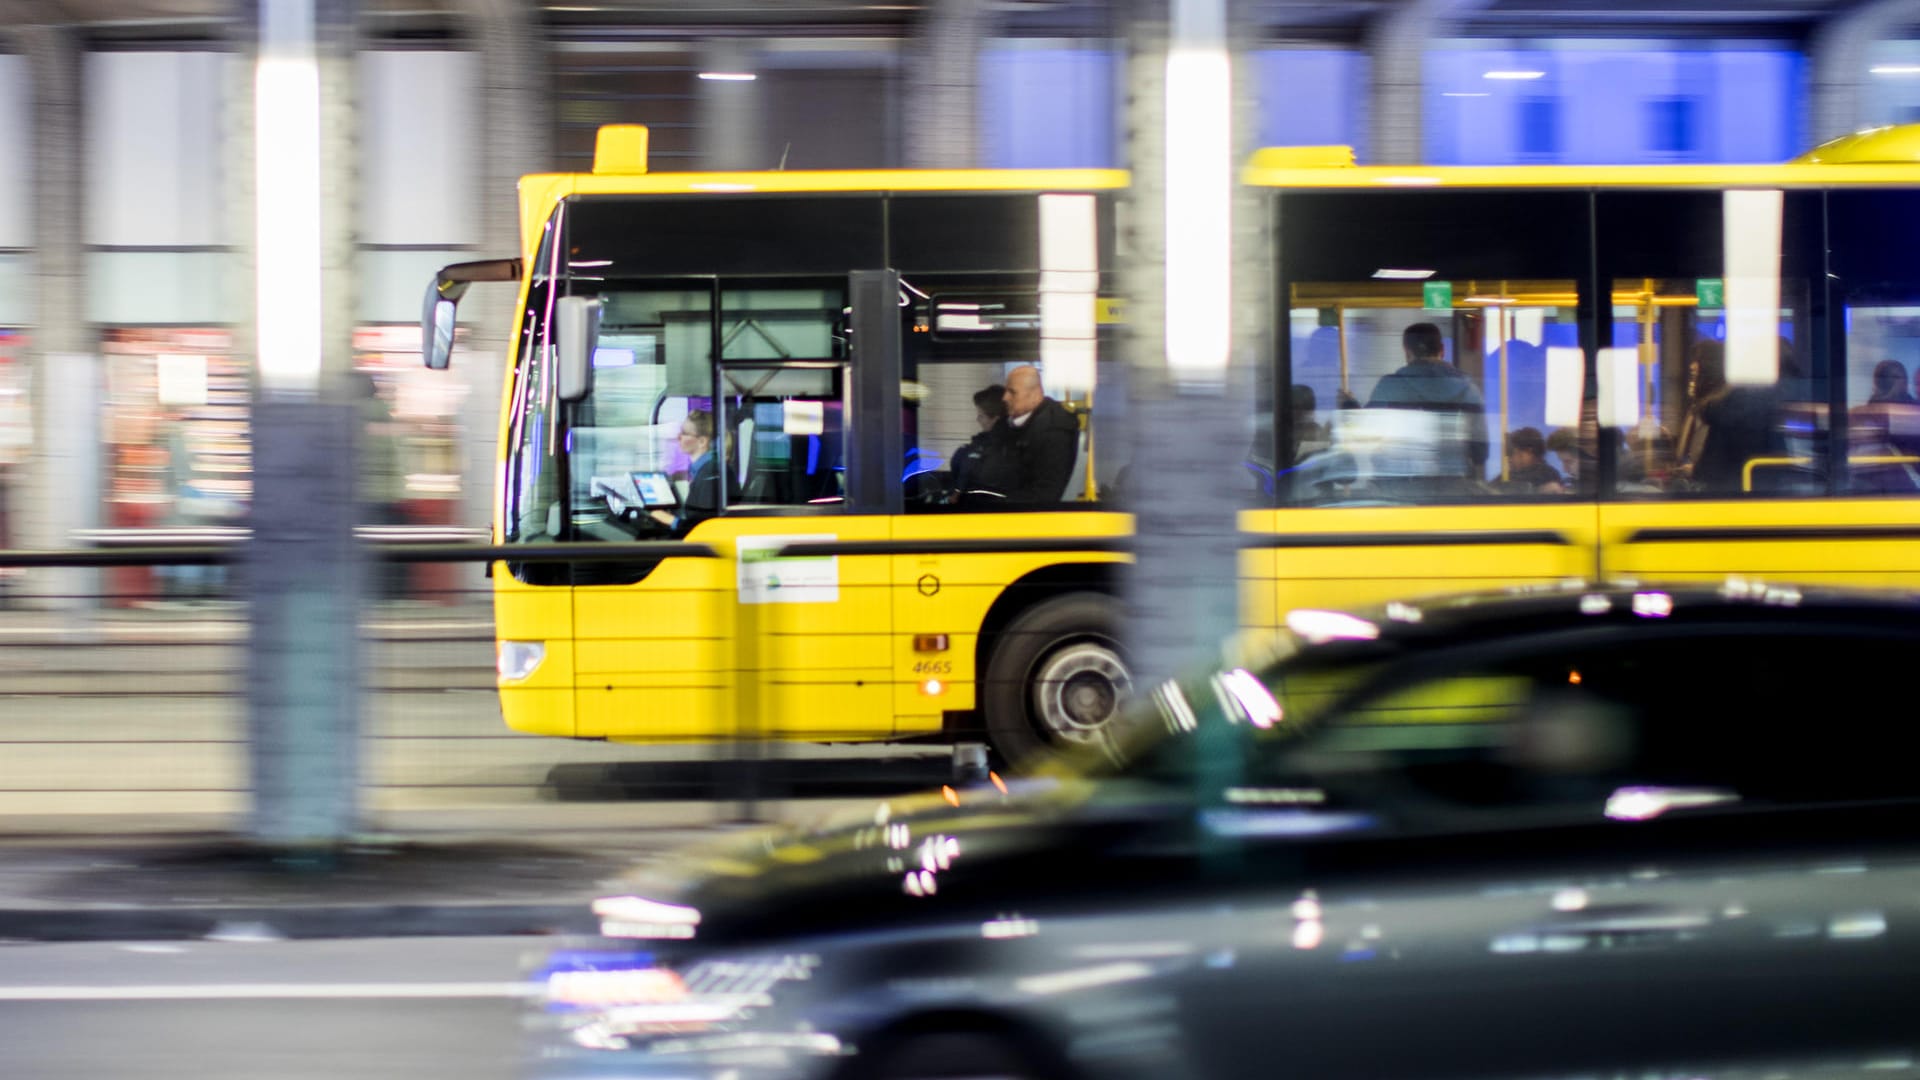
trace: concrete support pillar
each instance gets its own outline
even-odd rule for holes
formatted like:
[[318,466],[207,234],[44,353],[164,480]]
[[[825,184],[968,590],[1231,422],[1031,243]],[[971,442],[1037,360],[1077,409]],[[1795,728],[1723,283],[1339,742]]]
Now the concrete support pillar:
[[995,27],[990,0],[931,0],[904,69],[907,124],[905,142],[905,164],[912,168],[979,168],[984,156],[980,129],[979,88],[981,54]]
[[1444,36],[1454,18],[1479,4],[1480,0],[1401,0],[1400,5],[1376,18],[1368,31],[1366,40],[1370,69],[1369,154],[1371,164],[1416,164],[1424,159],[1424,54],[1433,39]]
[[[255,217],[248,219],[248,281],[256,283],[241,340],[248,344],[259,374],[252,410],[253,463],[252,536],[244,566],[250,618],[247,652],[249,747],[253,799],[247,829],[254,840],[279,847],[304,848],[337,844],[358,830],[364,660],[358,629],[367,579],[352,534],[358,516],[355,444],[363,418],[352,398],[351,342],[355,307],[357,154],[354,93],[358,43],[358,0],[238,0],[243,25],[255,28],[248,160]],[[273,292],[318,286],[317,343],[286,332],[312,316],[311,297]],[[268,167],[316,155],[318,172],[267,173]],[[317,88],[317,133],[299,117]],[[317,370],[303,369],[298,361],[317,348]],[[317,229],[317,248],[303,241],[302,225]]]
[[[1186,370],[1177,380],[1170,366],[1169,318],[1184,321],[1194,313],[1169,308],[1167,259],[1170,233],[1183,227],[1169,169],[1190,164],[1170,142],[1170,128],[1212,119],[1198,114],[1230,108],[1242,117],[1231,145],[1219,147],[1223,183],[1217,201],[1232,201],[1231,162],[1244,159],[1251,112],[1247,78],[1235,78],[1230,101],[1169,115],[1170,53],[1202,54],[1202,69],[1217,71],[1223,54],[1237,73],[1247,65],[1194,27],[1215,26],[1234,11],[1226,0],[1134,0],[1127,27],[1126,149],[1133,180],[1122,220],[1123,286],[1128,299],[1127,353],[1129,459],[1135,474],[1186,477],[1130,504],[1136,519],[1136,560],[1128,585],[1127,647],[1139,694],[1189,670],[1199,657],[1217,656],[1220,641],[1237,624],[1237,481],[1248,447],[1251,396],[1242,341],[1231,341],[1226,349],[1227,370],[1208,380]],[[1245,40],[1228,20],[1225,41]],[[1180,77],[1192,86],[1190,67]]]
[[[779,165],[779,148],[769,158],[762,132],[766,89],[763,81],[701,80],[698,85],[698,111],[700,168],[718,171],[766,169]],[[724,74],[757,74],[759,57],[749,43],[736,39],[715,39],[702,45],[701,71]]]
[[[480,81],[474,111],[481,180],[476,193],[480,219],[480,257],[509,257],[522,254],[517,190],[520,175],[552,169],[548,52],[537,6],[532,0],[461,0],[470,42],[478,48]],[[495,495],[499,409],[514,318],[515,286],[507,284],[475,284],[461,305],[460,318],[466,348],[460,359],[469,367],[458,375],[469,388],[463,409],[462,524],[482,528],[491,521]],[[462,587],[480,590],[488,584],[477,566],[460,569]]]
[[1813,34],[1809,46],[1810,91],[1807,97],[1807,144],[1808,148],[1867,126],[1862,90],[1869,75],[1871,45],[1904,27],[1920,24],[1920,0],[1869,0],[1846,9],[1823,22]]
[[[28,357],[32,372],[32,419],[38,434],[15,512],[19,545],[31,548],[70,548],[75,530],[97,527],[106,497],[100,435],[103,377],[95,332],[87,317],[88,287],[83,229],[84,202],[83,51],[77,31],[64,27],[18,24],[10,28],[13,41],[27,59],[31,78],[34,248],[33,267],[36,294]],[[98,570],[35,570],[24,578],[22,592],[38,606],[75,612],[92,608],[102,580]]]

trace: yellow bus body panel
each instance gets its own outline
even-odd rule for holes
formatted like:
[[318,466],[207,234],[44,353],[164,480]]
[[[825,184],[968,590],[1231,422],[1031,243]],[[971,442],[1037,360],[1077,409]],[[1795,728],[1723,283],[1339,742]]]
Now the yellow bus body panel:
[[[978,708],[977,692],[979,634],[988,613],[1009,586],[1048,567],[1106,565],[1127,561],[1127,557],[1114,552],[1052,552],[972,554],[905,554],[892,556],[895,696],[903,734],[939,732],[945,712]],[[1123,513],[1083,512],[903,516],[894,520],[894,540],[906,546],[947,541],[995,541],[1020,538],[1060,540],[1064,549],[1077,539],[1112,539],[1131,534],[1131,518]],[[940,652],[915,652],[915,637],[946,634],[949,648]]]
[[[1565,504],[1287,509],[1247,512],[1242,518],[1246,531],[1280,544],[1252,562],[1272,587],[1272,608],[1281,622],[1294,608],[1342,608],[1449,593],[1552,583],[1594,575],[1597,549],[1597,505],[1589,501]],[[1381,544],[1383,538],[1405,536],[1405,544]]]
[[507,572],[505,563],[493,564],[495,636],[500,641],[542,642],[547,652],[539,666],[524,681],[496,678],[504,720],[511,729],[532,734],[568,737],[575,736],[571,599],[568,589],[525,585]]
[[[1920,546],[1905,538],[1875,538],[1874,529],[1920,527],[1920,500],[1906,498],[1784,500],[1618,503],[1602,505],[1603,571],[1609,577],[1649,581],[1721,581],[1737,576],[1767,582],[1873,588],[1920,589]],[[1661,536],[1653,530],[1685,530],[1707,534],[1699,538]],[[1718,538],[1714,534],[1737,530],[1739,538]],[[1784,533],[1776,540],[1766,536],[1775,531]]]

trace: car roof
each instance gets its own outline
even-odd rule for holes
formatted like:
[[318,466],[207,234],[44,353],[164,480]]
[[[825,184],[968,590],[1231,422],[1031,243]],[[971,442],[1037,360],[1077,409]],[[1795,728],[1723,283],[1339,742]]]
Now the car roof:
[[1733,578],[1717,585],[1700,583],[1579,582],[1422,598],[1336,612],[1296,609],[1286,618],[1289,630],[1308,652],[1403,652],[1590,627],[1634,625],[1676,625],[1737,622],[1750,628],[1850,625],[1920,630],[1920,596],[1910,592],[1842,589]]

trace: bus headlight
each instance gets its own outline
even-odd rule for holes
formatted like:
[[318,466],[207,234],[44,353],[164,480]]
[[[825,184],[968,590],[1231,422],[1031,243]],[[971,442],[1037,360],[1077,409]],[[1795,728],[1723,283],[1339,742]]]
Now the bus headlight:
[[545,642],[511,641],[497,641],[496,649],[497,673],[502,680],[523,680],[531,675],[543,661],[545,653]]

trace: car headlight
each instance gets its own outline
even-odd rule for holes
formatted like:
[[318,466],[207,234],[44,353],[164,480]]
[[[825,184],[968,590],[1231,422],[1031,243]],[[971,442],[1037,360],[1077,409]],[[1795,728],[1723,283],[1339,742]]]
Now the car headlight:
[[516,681],[526,679],[535,671],[544,659],[546,643],[534,641],[509,641],[503,640],[496,643],[497,673],[502,680]]
[[700,912],[694,908],[655,901],[635,896],[616,896],[597,899],[592,906],[593,913],[601,920],[602,936],[613,938],[685,940],[693,938],[700,920]]

